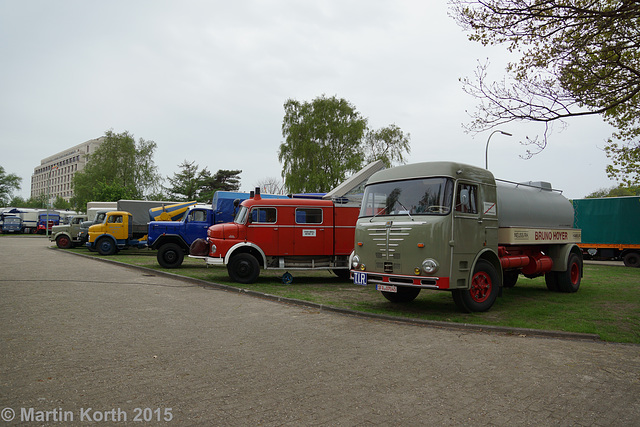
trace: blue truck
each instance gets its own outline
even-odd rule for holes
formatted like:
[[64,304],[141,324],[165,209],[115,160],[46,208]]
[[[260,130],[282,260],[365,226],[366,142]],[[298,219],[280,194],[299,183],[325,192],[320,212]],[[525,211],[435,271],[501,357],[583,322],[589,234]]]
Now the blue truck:
[[[235,215],[234,200],[242,201],[250,198],[250,193],[222,191],[217,191],[213,197],[211,206],[205,205],[192,206],[180,221],[151,221],[148,225],[148,233],[147,244],[150,249],[157,250],[157,261],[163,268],[178,268],[182,263],[185,255],[188,255],[191,244],[198,238],[202,239],[206,238],[207,229],[214,224],[232,222]],[[262,195],[263,198],[286,198],[286,196],[274,195]]]

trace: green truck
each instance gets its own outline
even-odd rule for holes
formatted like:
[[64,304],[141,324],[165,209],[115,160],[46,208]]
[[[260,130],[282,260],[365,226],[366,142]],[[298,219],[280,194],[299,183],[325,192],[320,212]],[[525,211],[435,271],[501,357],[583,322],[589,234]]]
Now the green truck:
[[582,240],[579,245],[587,259],[609,259],[622,260],[627,267],[640,267],[640,229],[637,225],[640,219],[640,197],[636,196],[629,197],[619,197],[576,199],[572,201],[575,213],[574,220],[574,227],[582,230]]
[[453,162],[427,162],[395,167],[378,172],[371,177],[365,186],[361,210],[356,225],[354,251],[351,258],[351,272],[355,285],[373,285],[390,301],[400,303],[413,301],[422,289],[449,291],[461,312],[486,311],[492,306],[502,289],[515,286],[520,275],[529,278],[544,276],[547,288],[551,291],[572,293],[578,291],[582,276],[582,252],[577,245],[580,241],[580,230],[573,228],[574,217],[571,203],[547,182],[518,183],[496,179],[489,170]]
[[87,215],[76,215],[70,218],[69,224],[56,225],[51,228],[50,241],[55,241],[57,246],[62,249],[68,249],[82,244],[78,235],[80,231],[83,222],[87,220]]

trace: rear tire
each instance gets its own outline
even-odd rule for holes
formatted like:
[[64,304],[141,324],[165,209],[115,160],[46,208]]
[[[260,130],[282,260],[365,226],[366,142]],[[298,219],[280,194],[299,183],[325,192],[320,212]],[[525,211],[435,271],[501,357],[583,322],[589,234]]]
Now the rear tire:
[[242,253],[232,257],[227,267],[229,275],[233,281],[244,284],[249,284],[255,282],[259,275],[260,269],[259,263],[255,257],[248,253]]
[[636,268],[640,267],[640,253],[636,252],[628,252],[623,258],[624,266]]
[[580,285],[582,273],[582,259],[575,253],[569,254],[567,271],[557,272],[558,288],[559,292],[574,293],[578,291]]
[[180,267],[183,261],[184,257],[184,252],[182,248],[177,244],[173,243],[168,243],[161,246],[157,254],[157,260],[160,265],[165,268],[176,268]]
[[489,310],[494,303],[499,292],[499,282],[497,273],[492,264],[484,260],[479,260],[476,264],[469,289],[453,289],[452,294],[454,301],[460,310],[464,312],[481,312]]
[[388,300],[395,303],[407,303],[413,301],[417,297],[420,292],[420,288],[401,286],[397,286],[397,293],[381,291],[381,294]]
[[558,281],[557,272],[551,271],[546,273],[545,274],[545,283],[547,287],[548,290],[554,292],[558,292]]

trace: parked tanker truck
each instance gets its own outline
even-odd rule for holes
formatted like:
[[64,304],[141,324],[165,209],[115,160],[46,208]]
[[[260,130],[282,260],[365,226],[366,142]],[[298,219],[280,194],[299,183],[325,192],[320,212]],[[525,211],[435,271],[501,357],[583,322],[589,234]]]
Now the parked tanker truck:
[[413,301],[422,289],[451,291],[457,307],[466,313],[489,310],[504,287],[514,287],[520,275],[530,278],[544,275],[547,288],[552,291],[575,292],[579,289],[582,275],[582,253],[579,246],[581,231],[573,228],[573,209],[571,203],[547,182],[517,183],[495,179],[490,171],[473,166],[451,162],[429,162],[401,166],[380,171],[368,179],[355,232],[355,248],[350,262],[353,282],[360,285],[372,284],[390,301],[399,303]]

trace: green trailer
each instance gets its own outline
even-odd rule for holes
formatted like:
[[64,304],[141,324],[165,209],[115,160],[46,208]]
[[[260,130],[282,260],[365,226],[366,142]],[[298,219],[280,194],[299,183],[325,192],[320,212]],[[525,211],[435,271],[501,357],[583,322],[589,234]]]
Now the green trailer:
[[619,197],[576,199],[572,201],[574,209],[574,227],[582,230],[582,241],[579,245],[585,257],[593,259],[622,259],[627,267],[640,267],[640,229],[638,225],[640,218],[640,197],[636,196],[630,197]]

